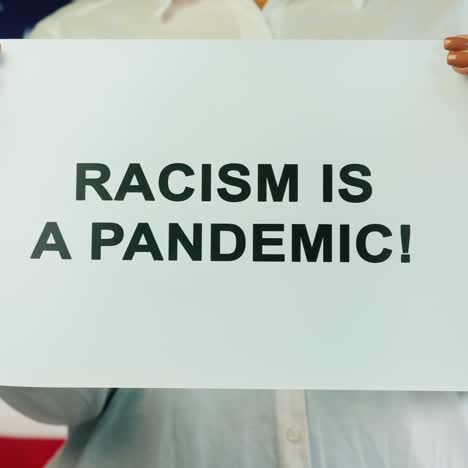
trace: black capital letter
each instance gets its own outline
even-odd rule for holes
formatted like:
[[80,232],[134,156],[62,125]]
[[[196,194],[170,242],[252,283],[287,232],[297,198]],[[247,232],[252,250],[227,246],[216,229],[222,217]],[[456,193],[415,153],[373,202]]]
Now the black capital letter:
[[[161,253],[155,238],[150,227],[148,223],[138,223],[138,224],[128,246],[128,247],[124,255],[123,260],[132,260],[136,252],[147,252],[151,253],[153,260],[163,260],[163,257]],[[140,244],[140,242],[143,238],[146,242],[145,244]]]
[[[76,180],[76,200],[81,201],[86,199],[86,186],[92,187],[103,201],[108,201],[112,200],[112,196],[103,185],[110,179],[111,173],[109,168],[106,164],[91,163],[77,163]],[[88,178],[87,173],[89,171],[95,171],[99,172],[99,176],[95,178]]]
[[182,172],[186,176],[193,176],[194,172],[192,168],[185,164],[179,163],[175,163],[167,166],[161,171],[159,179],[159,186],[161,194],[168,200],[176,202],[180,202],[188,200],[192,195],[194,193],[194,189],[190,187],[186,187],[181,193],[175,193],[170,190],[169,185],[169,181],[170,175],[174,172]]
[[367,245],[367,239],[370,234],[375,232],[381,234],[383,238],[391,237],[392,233],[389,228],[383,225],[379,224],[372,224],[368,225],[361,229],[357,236],[356,245],[358,253],[363,260],[370,263],[381,263],[387,260],[392,254],[392,250],[387,248],[382,249],[381,253],[374,255],[368,252]]
[[267,202],[267,188],[269,188],[273,201],[280,202],[284,199],[287,187],[289,186],[289,202],[298,202],[298,164],[285,164],[281,175],[279,183],[276,180],[274,172],[271,164],[258,164],[258,201],[263,202]]
[[[40,259],[44,251],[55,251],[59,253],[62,259],[66,259],[67,260],[71,259],[71,256],[60,230],[58,224],[55,222],[47,222],[34,249],[30,259]],[[51,235],[54,243],[48,243],[48,239]]]
[[[251,193],[251,188],[248,181],[241,178],[250,174],[248,168],[242,164],[230,163],[221,167],[219,171],[219,180],[228,185],[240,189],[239,193],[233,194],[229,192],[225,187],[217,190],[218,194],[224,201],[233,202],[242,202],[248,199]],[[236,177],[231,175],[230,172],[238,172],[241,177]]]
[[284,262],[286,257],[282,254],[267,254],[263,253],[263,246],[283,246],[283,239],[279,238],[263,238],[263,232],[284,232],[284,224],[253,224],[253,262]]
[[193,242],[189,239],[178,223],[169,223],[169,249],[168,257],[170,261],[178,261],[178,247],[179,242],[193,261],[202,261],[202,223],[195,223],[193,226]]
[[[244,232],[239,226],[232,224],[211,224],[211,261],[234,261],[239,259],[244,253],[246,246],[246,240]],[[229,253],[221,253],[221,232],[229,232],[235,235],[235,247],[233,251]]]
[[292,224],[292,262],[301,262],[301,248],[303,245],[307,262],[316,262],[323,246],[323,262],[332,262],[332,224],[320,225],[318,227],[312,245],[305,225],[301,224]]
[[[128,167],[120,186],[115,197],[115,201],[123,201],[128,193],[141,193],[146,201],[154,201],[155,199],[145,175],[139,163],[131,163]],[[132,184],[134,177],[136,180],[137,184]]]
[[343,167],[340,172],[340,177],[343,182],[349,186],[361,189],[361,193],[354,195],[347,189],[340,189],[339,193],[342,199],[350,203],[361,203],[369,200],[372,194],[372,186],[368,181],[351,175],[352,172],[358,172],[363,177],[367,177],[371,176],[371,172],[368,167],[361,164],[350,164]]
[[[123,228],[119,224],[115,223],[92,223],[92,260],[100,260],[102,247],[107,246],[116,246],[123,240],[124,234]],[[109,238],[102,238],[103,231],[111,231],[113,235]]]

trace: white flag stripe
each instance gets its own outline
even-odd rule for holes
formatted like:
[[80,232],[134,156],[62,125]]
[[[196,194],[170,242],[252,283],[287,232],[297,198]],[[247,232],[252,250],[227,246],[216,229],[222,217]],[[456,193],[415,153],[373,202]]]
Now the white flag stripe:
[[8,406],[0,400],[0,437],[41,438],[64,438],[66,435],[66,429],[62,427],[42,424],[36,422],[22,415]]

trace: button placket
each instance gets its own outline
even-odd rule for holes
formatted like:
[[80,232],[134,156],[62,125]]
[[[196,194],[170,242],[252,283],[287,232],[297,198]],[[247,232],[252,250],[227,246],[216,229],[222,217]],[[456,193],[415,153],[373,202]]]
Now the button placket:
[[305,391],[290,391],[280,390],[275,392],[276,404],[278,446],[278,450],[281,468],[311,468],[309,440],[308,437],[308,418],[305,400]]

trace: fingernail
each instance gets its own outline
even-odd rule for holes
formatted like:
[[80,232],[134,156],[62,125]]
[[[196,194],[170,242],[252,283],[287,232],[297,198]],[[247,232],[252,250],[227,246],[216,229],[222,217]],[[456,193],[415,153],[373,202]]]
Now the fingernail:
[[468,51],[466,52],[450,53],[447,59],[447,63],[452,66],[462,68],[468,67]]
[[468,49],[468,39],[460,37],[447,37],[444,42],[444,46],[446,50],[459,51],[465,50]]

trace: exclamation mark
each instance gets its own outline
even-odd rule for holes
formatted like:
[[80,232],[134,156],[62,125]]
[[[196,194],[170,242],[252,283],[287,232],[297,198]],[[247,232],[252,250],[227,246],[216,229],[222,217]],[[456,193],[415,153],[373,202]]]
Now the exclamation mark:
[[410,259],[409,248],[410,243],[411,229],[410,225],[401,225],[401,237],[402,249],[401,262],[404,263],[410,263]]

